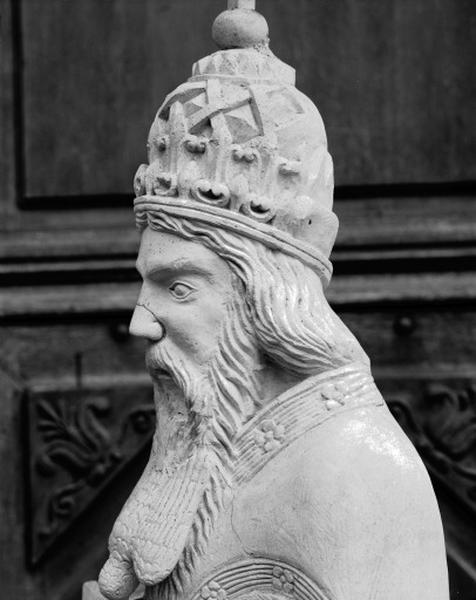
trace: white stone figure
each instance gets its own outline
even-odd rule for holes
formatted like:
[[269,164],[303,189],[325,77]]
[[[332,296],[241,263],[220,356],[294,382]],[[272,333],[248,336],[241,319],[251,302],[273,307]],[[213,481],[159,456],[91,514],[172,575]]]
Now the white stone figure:
[[294,87],[294,70],[274,57],[269,48],[267,24],[250,2],[235,0],[214,24],[214,37],[221,50],[195,64],[192,77],[164,99],[149,135],[149,165],[141,165],[135,179],[135,214],[143,236],[137,265],[144,282],[131,324],[131,332],[148,340],[147,363],[155,388],[157,428],[149,463],[109,536],[110,557],[99,576],[100,592],[109,600],[124,600],[142,583],[148,600],[448,600],[448,587],[444,541],[438,508],[427,472],[414,449],[389,412],[372,379],[367,355],[328,304],[323,292],[331,276],[330,253],[339,224],[333,212],[333,171],[322,120],[314,104]]

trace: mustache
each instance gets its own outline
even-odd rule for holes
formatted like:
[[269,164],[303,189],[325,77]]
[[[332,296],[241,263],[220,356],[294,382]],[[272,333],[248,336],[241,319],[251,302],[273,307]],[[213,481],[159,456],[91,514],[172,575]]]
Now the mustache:
[[193,382],[191,375],[184,360],[179,356],[173,354],[167,349],[162,346],[154,345],[149,348],[146,353],[146,367],[152,379],[158,383],[172,380],[172,382],[188,396],[190,392]]
[[172,381],[179,389],[183,395],[187,407],[195,413],[201,414],[204,417],[209,416],[210,404],[210,391],[206,385],[207,377],[206,373],[197,377],[187,365],[186,361],[181,357],[161,346],[156,345],[149,348],[146,353],[146,365],[150,375],[159,385],[161,381]]
[[163,349],[164,348],[156,345],[151,345],[146,351],[145,357],[146,367],[149,373],[153,377],[172,377],[172,373],[175,371],[177,360],[174,360],[170,353]]

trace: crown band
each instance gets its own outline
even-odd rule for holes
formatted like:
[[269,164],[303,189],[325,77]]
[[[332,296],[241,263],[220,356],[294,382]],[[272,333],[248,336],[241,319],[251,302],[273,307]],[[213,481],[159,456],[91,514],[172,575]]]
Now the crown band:
[[299,260],[317,272],[326,288],[332,276],[332,264],[318,249],[303,241],[296,239],[287,233],[267,224],[257,222],[242,214],[230,212],[229,210],[185,199],[145,195],[135,199],[134,206],[137,224],[142,229],[146,224],[147,214],[156,212],[209,224],[247,237],[252,240],[260,242],[272,249],[283,252]]

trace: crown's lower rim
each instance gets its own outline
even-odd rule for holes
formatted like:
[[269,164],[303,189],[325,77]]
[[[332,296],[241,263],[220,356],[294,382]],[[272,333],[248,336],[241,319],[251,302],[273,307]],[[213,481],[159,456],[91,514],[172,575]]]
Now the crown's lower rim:
[[226,209],[192,201],[166,197],[146,195],[136,198],[134,202],[134,209],[139,226],[141,225],[140,218],[144,213],[161,212],[168,215],[206,223],[245,236],[250,239],[261,242],[272,249],[280,251],[296,258],[317,272],[326,288],[332,276],[332,265],[328,258],[318,249],[306,242],[296,239],[289,234],[272,226],[257,222],[246,216]]

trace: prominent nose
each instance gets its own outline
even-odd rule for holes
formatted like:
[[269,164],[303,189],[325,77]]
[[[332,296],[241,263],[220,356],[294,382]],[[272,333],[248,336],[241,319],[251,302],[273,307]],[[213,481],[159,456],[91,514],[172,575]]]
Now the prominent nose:
[[129,330],[132,335],[145,338],[151,341],[158,342],[164,337],[165,332],[163,326],[150,310],[141,304],[137,304],[130,323]]

